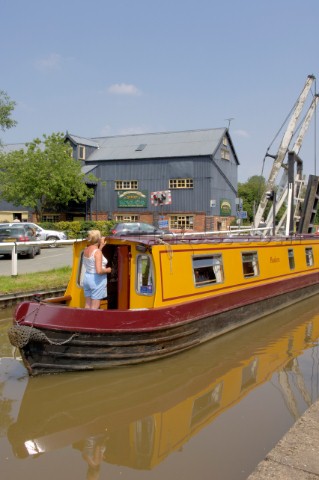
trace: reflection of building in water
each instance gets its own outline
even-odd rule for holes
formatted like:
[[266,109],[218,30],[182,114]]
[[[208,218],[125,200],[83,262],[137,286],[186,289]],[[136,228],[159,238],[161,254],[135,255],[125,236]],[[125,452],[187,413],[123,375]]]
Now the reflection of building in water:
[[[261,341],[259,333],[260,321],[257,326],[249,325],[250,347],[245,340],[245,336],[238,342],[239,335],[230,335],[191,351],[187,357],[187,365],[182,357],[136,368],[125,369],[110,373],[100,372],[81,373],[77,376],[67,374],[68,382],[63,375],[49,378],[39,377],[29,381],[16,423],[10,427],[8,437],[17,456],[30,456],[69,444],[80,450],[88,466],[89,480],[97,479],[101,462],[105,462],[140,469],[150,469],[161,462],[174,451],[178,450],[190,439],[222,413],[238,402],[256,387],[269,380],[274,373],[278,372],[280,389],[293,418],[298,414],[297,391],[308,405],[312,400],[306,386],[296,358],[299,354],[312,345],[319,336],[319,321],[310,325],[295,322],[295,328],[286,326],[291,322],[286,320],[283,326],[274,330],[270,321],[269,328]],[[237,338],[230,356],[223,358],[223,351],[229,338]],[[63,392],[57,396],[60,386]]]

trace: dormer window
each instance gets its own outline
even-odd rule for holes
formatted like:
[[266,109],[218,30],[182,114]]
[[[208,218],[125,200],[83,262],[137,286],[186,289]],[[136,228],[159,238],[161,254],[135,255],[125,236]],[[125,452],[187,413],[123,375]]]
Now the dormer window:
[[225,147],[229,146],[228,145],[228,141],[226,135],[225,137],[224,135],[223,140],[222,142]]
[[78,158],[82,160],[85,160],[85,146],[79,145],[78,148],[78,154],[79,152]]

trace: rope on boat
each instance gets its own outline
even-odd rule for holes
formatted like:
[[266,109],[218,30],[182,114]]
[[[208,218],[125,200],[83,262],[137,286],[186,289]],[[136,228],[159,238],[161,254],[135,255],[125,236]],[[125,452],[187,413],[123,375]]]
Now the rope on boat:
[[166,246],[167,254],[169,258],[170,264],[170,271],[172,274],[172,266],[173,252],[171,244],[170,244],[166,242],[161,239],[159,239],[159,243],[162,244]]
[[70,342],[73,338],[78,336],[78,333],[72,334],[70,338],[64,341],[60,342],[55,342],[49,339],[45,333],[34,327],[25,326],[23,325],[15,324],[9,328],[8,332],[8,336],[11,344],[16,347],[21,348],[27,345],[30,341],[34,341],[39,342],[48,343],[52,345],[62,345]]

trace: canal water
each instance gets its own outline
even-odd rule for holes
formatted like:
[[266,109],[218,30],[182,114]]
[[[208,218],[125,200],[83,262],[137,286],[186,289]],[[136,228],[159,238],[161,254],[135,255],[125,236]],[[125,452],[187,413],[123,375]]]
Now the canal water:
[[30,378],[9,344],[6,331],[11,321],[11,311],[0,312],[0,446],[1,480],[23,479],[28,480],[80,480],[172,480],[178,478],[185,480],[244,480],[292,425],[319,396],[319,296],[310,299],[177,356],[144,365],[87,373],[70,373]]

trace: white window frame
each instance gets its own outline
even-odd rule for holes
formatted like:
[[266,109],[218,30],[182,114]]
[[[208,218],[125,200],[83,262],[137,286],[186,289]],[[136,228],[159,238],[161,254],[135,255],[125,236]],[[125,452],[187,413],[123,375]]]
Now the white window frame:
[[193,267],[193,271],[194,283],[196,287],[202,287],[213,284],[219,284],[224,282],[224,275],[222,255],[220,254],[212,254],[214,255],[209,255],[193,256],[192,261]]
[[259,276],[259,270],[258,253],[255,251],[251,251],[249,252],[243,252],[241,253],[242,257],[242,261],[243,273],[244,278],[250,278],[254,277]]
[[308,267],[312,267],[314,265],[314,261],[313,248],[311,247],[306,247],[305,250],[306,260],[306,264]]
[[78,145],[78,155],[79,153],[78,158],[81,160],[85,160],[86,156],[86,150],[85,146],[81,145]]
[[139,222],[139,216],[137,215],[126,215],[120,214],[122,215],[115,215],[115,221],[117,222],[121,222],[121,223],[125,222],[126,223],[130,223]]
[[170,215],[169,218],[170,229],[180,229],[185,230],[183,229],[192,230],[194,229],[194,216],[192,215]]
[[[153,266],[151,256],[146,254],[140,254],[142,255],[137,255],[136,260],[136,290],[137,294],[145,296],[149,296],[154,295],[154,281]],[[149,269],[148,274],[146,279],[145,270],[145,265],[142,263],[146,261],[148,262]]]
[[230,159],[230,153],[228,149],[222,148],[221,151],[221,159],[229,161]]
[[115,190],[138,190],[138,181],[136,180],[115,180]]
[[193,189],[194,187],[194,182],[192,178],[178,178],[176,179],[169,179],[169,189]]

